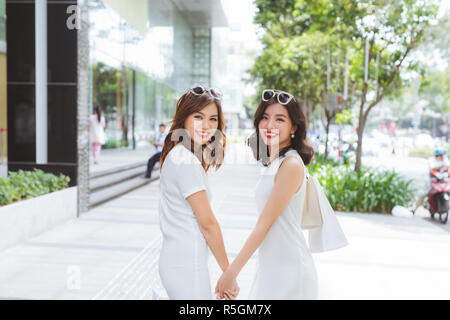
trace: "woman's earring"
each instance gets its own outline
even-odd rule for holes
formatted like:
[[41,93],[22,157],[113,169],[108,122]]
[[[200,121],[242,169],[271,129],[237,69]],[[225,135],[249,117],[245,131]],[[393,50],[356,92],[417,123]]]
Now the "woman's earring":
[[295,136],[295,134],[293,132],[291,135],[292,140]]

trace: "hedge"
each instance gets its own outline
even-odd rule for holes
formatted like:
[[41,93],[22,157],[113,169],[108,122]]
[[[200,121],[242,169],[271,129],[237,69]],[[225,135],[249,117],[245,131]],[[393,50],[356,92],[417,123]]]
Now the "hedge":
[[9,177],[5,178],[0,178],[0,206],[9,204],[13,202],[31,198],[67,188],[69,184],[70,178],[67,176],[61,174],[58,176],[43,171],[36,168],[34,171],[26,171],[20,170],[17,172],[9,172]]
[[318,179],[322,186],[332,207],[336,210],[341,211],[389,213],[395,205],[408,206],[412,203],[415,195],[415,191],[411,186],[412,180],[405,179],[393,170],[383,171],[364,166],[361,168],[360,172],[354,172],[353,166],[341,165],[332,160],[326,162],[320,157],[315,156],[309,168],[310,172]]

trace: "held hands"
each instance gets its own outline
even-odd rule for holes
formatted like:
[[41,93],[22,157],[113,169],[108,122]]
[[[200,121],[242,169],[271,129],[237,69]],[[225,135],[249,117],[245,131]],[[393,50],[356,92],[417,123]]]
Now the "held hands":
[[218,299],[232,300],[236,299],[236,298],[239,293],[240,289],[236,281],[236,276],[233,275],[230,271],[230,269],[227,269],[218,280],[215,291],[217,300]]

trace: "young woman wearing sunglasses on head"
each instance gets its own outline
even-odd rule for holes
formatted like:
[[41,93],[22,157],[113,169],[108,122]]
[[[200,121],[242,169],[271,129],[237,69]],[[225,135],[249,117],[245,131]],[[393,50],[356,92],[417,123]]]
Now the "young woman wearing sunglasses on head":
[[306,141],[307,124],[299,101],[289,93],[275,90],[265,90],[262,95],[262,99],[254,116],[254,124],[256,131],[249,141],[256,159],[264,165],[262,174],[256,188],[255,195],[257,208],[260,215],[258,222],[237,256],[218,281],[215,291],[219,298],[226,297],[231,294],[229,290],[241,270],[256,250],[259,248],[257,273],[250,291],[250,299],[316,299],[318,291],[316,271],[312,256],[300,228],[302,211],[305,200],[305,189],[307,170],[305,166],[309,164],[314,154],[312,147]]
[[[224,132],[225,124],[220,102],[221,94],[215,89],[195,86],[182,95],[177,102],[175,114],[161,154],[160,195],[159,209],[161,230],[163,235],[163,242],[159,262],[159,271],[162,283],[170,299],[213,299],[213,293],[211,289],[208,267],[208,246],[222,270],[226,270],[229,264],[220,227],[210,207],[211,195],[207,175],[208,169],[213,167],[217,170],[223,161],[226,138]],[[239,291],[237,284],[233,281],[230,295],[233,299]]]

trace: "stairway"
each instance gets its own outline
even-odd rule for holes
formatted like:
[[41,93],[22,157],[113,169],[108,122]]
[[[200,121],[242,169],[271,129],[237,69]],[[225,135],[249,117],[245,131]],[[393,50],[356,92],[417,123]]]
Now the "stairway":
[[156,164],[152,172],[152,178],[150,179],[144,178],[147,166],[147,161],[142,161],[111,169],[93,173],[91,173],[89,184],[90,197],[89,202],[89,207],[91,208],[113,199],[117,197],[153,181],[159,179],[159,163]]

